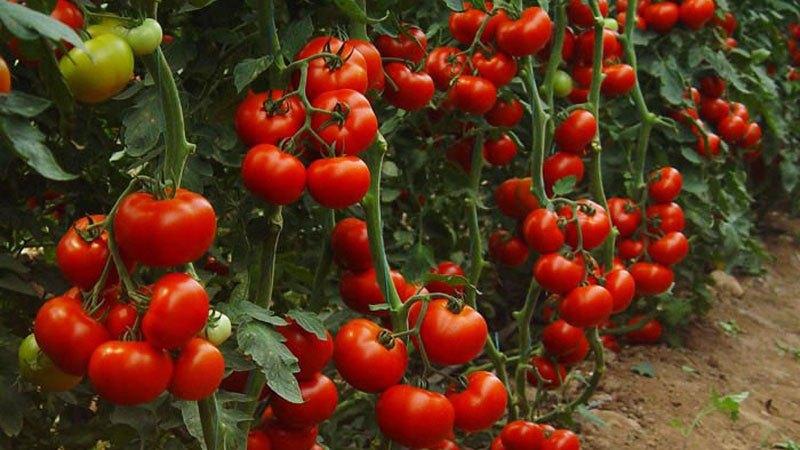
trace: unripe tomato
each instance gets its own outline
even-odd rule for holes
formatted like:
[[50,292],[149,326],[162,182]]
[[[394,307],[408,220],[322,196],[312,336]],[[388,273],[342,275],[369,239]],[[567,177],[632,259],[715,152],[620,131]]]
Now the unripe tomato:
[[390,388],[381,394],[376,405],[376,411],[378,426],[384,435],[401,445],[413,448],[425,448],[436,444],[452,435],[455,416],[453,407],[444,395],[408,385],[397,385]]
[[363,271],[373,267],[372,257],[370,250],[367,226],[366,222],[362,220],[354,218],[345,218],[338,222],[334,228],[331,235],[331,245],[334,258],[338,265],[346,269],[357,272]]
[[398,108],[410,111],[418,110],[426,106],[430,101],[434,94],[435,90],[433,79],[426,73],[421,71],[415,72],[410,69],[406,64],[394,62],[390,62],[385,67],[385,73],[389,80],[388,84],[384,92],[384,96],[390,104]]
[[550,194],[554,185],[562,179],[569,177],[575,177],[575,186],[583,180],[585,171],[585,166],[581,157],[577,155],[563,151],[558,151],[544,160],[543,167],[543,175],[546,191]]
[[300,389],[303,402],[298,404],[290,402],[278,396],[273,397],[270,403],[278,424],[287,428],[295,429],[313,426],[326,420],[332,415],[338,402],[338,392],[335,384],[330,378],[320,373],[315,373],[306,381],[300,382]]
[[[378,129],[377,119],[368,100],[359,92],[349,89],[327,90],[312,101],[312,107],[330,112],[314,112],[311,117],[311,125],[315,132],[322,138],[326,146],[331,147],[340,155],[355,155],[367,149],[374,142]],[[315,140],[314,144],[318,146],[322,145]]]
[[680,13],[678,5],[670,1],[664,1],[664,2],[649,4],[641,13],[649,28],[659,33],[664,34],[672,30],[679,20]]
[[567,365],[572,365],[584,360],[589,351],[589,344],[582,328],[572,326],[561,318],[545,327],[542,332],[542,343],[546,352],[557,359],[561,363]]
[[677,204],[673,202],[672,203],[656,204],[647,208],[646,213],[647,218],[651,225],[649,228],[652,231],[659,231],[663,233],[667,233],[677,231],[683,231],[685,224],[685,218],[682,208]]
[[195,337],[188,341],[181,349],[181,353],[175,361],[174,369],[169,390],[175,397],[183,400],[196,401],[207,397],[217,390],[223,377],[225,369],[225,363],[222,353],[211,343],[204,339]]
[[[362,55],[349,44],[331,36],[319,36],[309,41],[296,55],[295,60],[303,59],[322,52],[337,54],[340,58],[326,57],[318,57],[308,61],[306,92],[309,99],[313,102],[320,95],[326,92],[345,89],[365,93],[369,86],[368,69],[366,61]],[[299,80],[299,72],[294,74],[295,80]]]
[[37,342],[34,334],[29,334],[26,338],[22,340],[18,349],[18,366],[21,377],[42,388],[42,390],[49,392],[59,392],[68,390],[79,384],[82,379],[82,376],[68,374],[59,369],[53,362],[40,348]]
[[612,296],[613,301],[612,314],[619,313],[627,309],[630,305],[635,294],[635,281],[632,275],[626,269],[616,269],[607,274],[604,286]]
[[484,159],[490,164],[497,166],[504,166],[510,164],[513,160],[517,153],[517,144],[509,135],[504,133],[498,139],[489,139],[485,141],[482,151]]
[[693,30],[697,30],[701,28],[713,18],[714,18],[716,7],[714,0],[684,0],[680,7],[680,20],[685,26]]
[[93,353],[89,364],[88,373],[89,379],[96,392],[106,400],[117,405],[136,405],[150,402],[166,390],[170,382],[173,372],[173,363],[168,353],[154,348],[146,342],[110,341],[99,346]]
[[114,34],[125,40],[129,45],[135,55],[140,56],[152,54],[158,48],[162,41],[163,37],[163,32],[159,23],[155,19],[149,18],[145,18],[141,24],[133,28],[126,28],[121,21],[111,19],[103,21],[99,24],[90,26],[88,30],[92,37],[96,37],[105,34]]
[[554,139],[559,150],[574,153],[582,153],[593,139],[597,131],[597,122],[593,114],[586,110],[578,109],[570,113],[570,114],[556,129]]
[[732,114],[720,121],[717,127],[717,131],[720,137],[726,142],[730,144],[734,144],[740,141],[744,136],[747,131],[747,123],[739,116]]
[[[488,337],[488,327],[483,316],[470,306],[464,305],[459,308],[446,299],[436,299],[430,301],[420,327],[419,339],[424,347],[429,360],[434,364],[447,365],[456,365],[465,364],[476,358],[483,350],[484,345]],[[409,310],[409,327],[413,327],[417,324],[422,308],[422,303],[415,303]],[[415,345],[419,343],[415,338]],[[452,343],[459,343],[455,347]]]
[[446,395],[453,407],[455,414],[455,427],[469,433],[487,429],[504,416],[508,400],[508,395],[504,385],[500,379],[491,372],[483,371],[478,371],[468,374],[466,381],[466,386],[464,390],[456,390],[454,386],[450,386]]
[[477,51],[472,58],[472,64],[479,76],[484,78],[493,83],[495,87],[499,88],[506,85],[516,76],[517,70],[517,63],[513,58],[501,52],[497,52],[490,56],[485,55],[482,51]]
[[632,66],[625,64],[614,64],[603,68],[604,77],[601,84],[601,90],[604,95],[611,97],[621,96],[630,93],[635,86],[636,80],[636,73]]
[[[596,248],[604,242],[611,230],[611,222],[604,208],[593,201],[585,199],[578,200],[577,217],[577,221],[582,233],[582,243],[584,249],[589,250]],[[573,213],[571,207],[564,207],[559,212],[559,216],[563,217],[568,220],[565,230],[566,242],[575,249],[578,245],[578,237],[577,228],[573,220]]]
[[149,306],[142,319],[142,332],[147,341],[156,348],[174,349],[182,346],[203,329],[208,319],[209,305],[208,295],[202,285],[190,276],[184,273],[168,273],[157,280],[153,286]]
[[608,290],[602,286],[592,285],[574,288],[563,300],[560,305],[560,317],[571,325],[582,328],[598,326],[610,318],[614,302],[612,297]]
[[219,346],[225,342],[232,334],[232,326],[230,318],[225,314],[212,309],[209,312],[209,317],[206,326],[203,331],[203,337],[216,346]]
[[299,381],[308,381],[314,379],[317,373],[323,370],[332,356],[334,348],[333,339],[327,329],[325,339],[321,339],[313,333],[304,329],[293,320],[287,319],[288,324],[283,326],[279,326],[275,328],[285,339],[284,344],[298,360],[300,371],[294,374]]
[[[542,389],[554,389],[561,386],[566,379],[567,375],[567,370],[562,364],[554,363],[547,358],[539,356],[531,358],[531,363],[543,381]],[[539,381],[536,375],[532,371],[528,371],[527,377],[530,384],[538,387]],[[520,447],[523,448],[536,448],[534,447]]]
[[512,20],[505,15],[499,21],[495,34],[495,40],[499,48],[504,52],[517,57],[535,54],[544,48],[550,40],[553,32],[553,24],[548,15],[544,10],[538,7],[530,7],[523,10],[518,20]]
[[0,94],[5,93],[11,92],[11,76],[10,71],[7,64],[5,60],[0,56]]
[[517,420],[506,425],[502,430],[500,434],[500,438],[503,446],[503,450],[524,450],[539,449],[545,440],[544,428],[539,425],[531,422]]
[[84,42],[84,49],[75,47],[59,61],[59,68],[69,88],[76,100],[86,103],[99,103],[107,100],[122,91],[133,76],[134,59],[132,50],[125,40],[113,34],[105,34]]
[[492,108],[484,116],[489,124],[495,126],[513,128],[521,119],[524,112],[522,105],[517,99],[513,98],[508,100],[498,99]]
[[564,245],[565,237],[559,225],[559,216],[554,212],[543,208],[539,208],[531,212],[525,219],[522,229],[522,233],[526,242],[532,249],[541,254],[557,252]]
[[310,195],[322,206],[333,209],[342,209],[359,202],[368,191],[371,179],[368,167],[362,160],[355,156],[341,156],[339,157],[323,158],[313,162],[307,169],[307,185]]
[[[464,290],[463,286],[454,286],[443,281],[439,281],[431,280],[424,286],[430,293],[442,293],[453,296],[458,296],[463,295]],[[431,273],[448,276],[458,276],[465,277],[465,273],[459,265],[451,261],[442,261],[436,268],[431,269]]]
[[[654,344],[658,342],[662,334],[663,328],[659,321],[654,319],[645,324],[641,329],[627,333],[625,337],[630,342],[640,344]],[[628,322],[628,325],[632,325],[640,323],[644,318],[642,315],[632,317]]]
[[281,140],[290,138],[303,126],[305,119],[305,110],[299,98],[293,95],[283,99],[284,91],[274,89],[259,93],[249,91],[247,95],[237,108],[234,119],[234,124],[238,135],[246,145],[268,144],[277,145]]
[[676,199],[680,193],[683,185],[683,179],[681,173],[675,168],[667,166],[657,170],[650,174],[648,185],[648,193],[650,198],[654,201],[660,203],[669,203]]
[[524,241],[518,237],[509,233],[504,230],[497,230],[490,235],[488,247],[490,257],[501,264],[511,267],[516,267],[524,264],[527,260],[529,255],[529,251]]
[[551,253],[540,256],[536,262],[533,269],[533,274],[537,281],[545,290],[557,294],[565,295],[578,286],[583,280],[585,273],[585,269],[582,258],[569,259],[557,253]]
[[[340,279],[339,289],[342,299],[348,307],[362,314],[372,314],[385,316],[387,311],[370,311],[370,305],[377,305],[385,303],[385,299],[378,283],[375,269],[371,268],[361,272],[347,272],[343,273]],[[402,275],[398,272],[392,270],[391,277],[394,285],[399,294],[405,291],[407,287],[406,282]]]
[[306,181],[306,170],[301,161],[293,155],[282,151],[277,147],[271,144],[259,144],[249,150],[244,159],[241,171],[245,186],[258,197],[269,203],[277,205],[287,205],[295,202],[301,197],[305,189]]
[[[584,0],[570,0],[569,2],[567,11],[570,22],[575,25],[586,28],[593,26],[594,22],[594,15],[588,3]],[[598,5],[601,13],[603,17],[607,16],[609,10],[609,6],[607,0],[599,0]]]
[[[578,59],[587,64],[591,64],[594,58],[595,34],[594,29],[589,29],[579,35],[576,42]],[[602,45],[603,49],[603,60],[605,61],[618,59],[622,57],[623,49],[619,39],[619,34],[615,31],[603,29],[603,41]]]
[[345,42],[350,45],[362,55],[366,63],[368,82],[368,88],[378,91],[382,91],[385,86],[385,76],[381,56],[377,48],[370,41],[359,39],[351,39]]
[[624,238],[629,237],[636,231],[641,223],[642,216],[642,212],[633,200],[626,198],[613,197],[608,200],[608,204],[610,217],[613,224],[617,229],[620,237]]
[[668,266],[679,263],[687,256],[690,249],[688,239],[680,232],[669,232],[659,239],[650,242],[648,249],[648,253],[653,261]]
[[[390,332],[382,328],[377,324],[365,319],[353,319],[343,325],[339,330],[335,339],[333,359],[339,373],[345,381],[356,389],[367,392],[381,392],[399,383],[405,372],[408,361],[406,345],[401,339],[391,337]],[[376,367],[381,367],[379,371],[372,370]]]
[[375,41],[375,45],[383,57],[406,59],[414,63],[419,63],[425,57],[427,46],[427,38],[425,34],[419,27],[413,26],[405,26],[399,32],[397,37],[393,37],[388,35],[379,35]]
[[636,291],[638,295],[646,296],[662,294],[668,290],[672,284],[674,279],[674,274],[672,270],[667,267],[657,263],[637,262],[630,267],[629,271],[634,278],[636,286]]
[[467,113],[481,115],[486,113],[491,110],[495,103],[497,98],[497,89],[491,82],[484,78],[475,76],[466,75],[462,75],[457,78],[455,82],[448,92],[448,100],[457,108]]
[[572,91],[574,87],[572,77],[566,72],[562,70],[558,70],[554,77],[553,84],[554,94],[560,98],[564,98],[568,96]]
[[448,90],[452,80],[463,72],[466,62],[466,56],[458,48],[444,46],[433,49],[429,54],[426,60],[425,69],[427,73],[431,76],[437,89],[444,91]]

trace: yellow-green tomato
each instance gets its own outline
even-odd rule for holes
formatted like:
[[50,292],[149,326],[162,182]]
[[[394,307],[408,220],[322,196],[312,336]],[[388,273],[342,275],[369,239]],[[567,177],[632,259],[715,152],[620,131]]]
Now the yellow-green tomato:
[[203,336],[214,345],[218,346],[225,342],[232,334],[232,325],[228,316],[218,311],[213,310],[209,310],[209,318],[206,326],[203,331]]
[[572,77],[567,73],[561,70],[557,70],[555,74],[553,82],[554,92],[557,97],[562,98],[569,96],[572,91],[574,86]]
[[163,32],[159,23],[155,20],[151,18],[146,18],[140,26],[129,29],[125,35],[123,36],[131,47],[135,55],[140,56],[147,55],[153,53],[160,44],[163,37]]
[[132,49],[125,40],[114,34],[103,34],[84,42],[85,49],[74,48],[59,61],[59,68],[75,98],[79,101],[86,103],[99,103],[109,99],[123,90],[133,76],[134,61]]
[[110,18],[104,18],[101,22],[88,26],[86,30],[93,38],[105,34],[115,34],[120,36],[128,30],[123,25],[121,20]]
[[51,359],[42,352],[35,338],[34,334],[29,334],[21,343],[18,350],[18,358],[20,375],[31,382],[40,386],[44,391],[57,392],[69,390],[79,384],[82,377],[65,373],[55,366]]

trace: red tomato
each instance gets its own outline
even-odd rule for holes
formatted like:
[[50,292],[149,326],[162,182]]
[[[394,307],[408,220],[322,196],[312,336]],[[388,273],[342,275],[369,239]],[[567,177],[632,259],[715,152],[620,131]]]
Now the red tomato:
[[497,89],[491,82],[484,78],[475,76],[466,75],[462,75],[457,78],[455,82],[448,92],[448,100],[457,108],[467,113],[481,115],[490,111],[497,99]]
[[522,233],[526,242],[532,249],[541,254],[557,252],[564,245],[565,237],[559,225],[559,216],[554,212],[543,208],[539,208],[531,212],[526,218],[523,224]]
[[[482,24],[487,19],[487,14],[481,10],[473,7],[472,3],[468,2],[463,3],[464,10],[460,12],[451,12],[449,19],[449,29],[451,34],[455,39],[464,44],[471,44]],[[484,42],[490,42],[494,36],[498,22],[498,16],[496,15],[490,19],[484,28],[480,39]],[[492,4],[487,2],[485,4],[488,11],[492,11]]]
[[[574,33],[568,26],[565,30],[564,39],[562,49],[562,61],[567,62],[572,62],[575,52],[576,38]],[[549,60],[554,42],[551,40],[542,50],[537,53],[537,57],[543,61]]]
[[[554,389],[561,386],[566,379],[567,373],[566,368],[562,365],[558,363],[554,363],[547,358],[539,356],[531,358],[531,363],[534,367],[544,382],[542,387],[545,389]],[[528,380],[532,385],[537,386],[539,382],[535,374],[530,370],[527,375]]]
[[632,275],[626,269],[615,269],[605,276],[605,287],[611,295],[613,301],[612,314],[620,313],[625,310],[630,306],[636,291],[635,281]]
[[621,349],[617,340],[614,336],[610,335],[601,335],[601,341],[603,345],[606,349],[611,351],[615,353],[620,353]]
[[[312,101],[312,107],[328,111],[328,113],[314,112],[311,117],[311,127],[322,139],[328,147],[332,147],[338,155],[355,155],[367,149],[373,142],[377,134],[378,128],[377,118],[368,100],[359,92],[350,89],[326,90]],[[315,140],[314,144],[320,147],[321,143]]]
[[383,91],[385,84],[385,78],[381,56],[377,48],[370,41],[359,39],[349,39],[346,43],[350,45],[362,55],[366,63],[368,82],[368,88],[378,91]]
[[437,89],[444,91],[449,89],[451,81],[463,72],[466,62],[466,55],[458,49],[453,47],[445,47],[436,47],[431,51],[426,60],[425,69],[432,78]]
[[[578,59],[587,64],[591,64],[594,58],[595,33],[593,29],[588,29],[579,35],[576,42]],[[620,59],[623,53],[623,48],[619,40],[619,35],[615,30],[603,29],[603,61]]]
[[[621,32],[624,31],[625,27],[627,23],[627,13],[625,12],[618,13],[616,18]],[[641,30],[647,30],[647,24],[645,20],[642,16],[637,14],[635,17],[636,24],[635,22],[636,29]]]
[[680,7],[680,20],[685,26],[693,30],[697,30],[703,27],[713,18],[714,18],[716,7],[714,0],[684,0]]
[[301,197],[305,189],[306,179],[306,170],[301,161],[293,155],[282,151],[277,147],[271,144],[260,144],[250,149],[247,153],[242,164],[242,178],[247,189],[260,198],[269,203],[279,205],[287,205],[295,202]]
[[520,218],[526,217],[529,212],[540,207],[538,200],[532,191],[532,186],[533,182],[531,177],[527,177],[519,180],[516,186],[515,199],[518,206],[521,212]]
[[672,270],[665,266],[655,263],[639,262],[632,265],[629,270],[635,281],[637,294],[642,296],[657,295],[666,292],[672,284],[674,279],[674,274]]
[[700,115],[706,120],[714,124],[716,124],[726,117],[730,114],[730,104],[725,100],[718,98],[703,97],[700,104]]
[[[69,282],[85,291],[90,291],[100,278],[110,254],[108,247],[108,232],[104,230],[102,223],[106,217],[102,215],[90,215],[77,220],[61,238],[56,248],[56,261],[61,272]],[[113,264],[106,283],[115,283],[117,276],[116,271]],[[92,224],[102,224],[90,230],[86,230]],[[87,237],[91,240],[85,240],[83,236]]]
[[717,131],[720,137],[726,142],[730,144],[734,144],[740,141],[744,136],[747,131],[747,124],[741,117],[731,114],[720,121],[717,127]]
[[560,180],[569,177],[575,177],[575,186],[583,180],[585,171],[585,166],[581,157],[575,154],[562,151],[558,151],[544,160],[543,167],[543,176],[547,192],[551,193],[554,185]]
[[723,29],[728,36],[732,35],[737,27],[738,22],[734,15],[730,12],[726,12],[722,18],[715,18],[714,23]]
[[560,307],[560,314],[561,318],[571,325],[582,328],[589,327],[598,326],[610,318],[614,303],[612,296],[607,289],[601,286],[593,285],[576,287],[562,300]]
[[[585,199],[578,200],[577,222],[581,229],[583,249],[590,250],[596,248],[604,242],[611,230],[611,222],[604,208],[593,201]],[[566,242],[575,249],[578,245],[578,235],[575,221],[571,221],[573,214],[571,207],[564,207],[559,212],[559,216],[563,217],[568,220],[565,230]]]
[[342,209],[359,202],[368,191],[371,179],[368,167],[362,160],[355,156],[341,156],[315,160],[307,169],[307,187],[312,198],[325,207],[333,209]]
[[50,17],[66,25],[75,30],[83,29],[84,23],[84,17],[79,7],[67,0],[57,0],[53,10],[50,14]]
[[[370,305],[376,305],[386,303],[377,281],[375,269],[371,268],[365,271],[356,273],[352,272],[346,272],[342,274],[339,286],[340,294],[346,305],[355,311],[364,314],[386,315],[386,311],[370,311]],[[406,286],[405,278],[398,272],[392,271],[391,275],[394,285],[398,292],[402,292]]]
[[670,1],[666,1],[658,3],[654,3],[647,6],[641,13],[649,28],[659,33],[664,34],[672,30],[679,20],[680,11],[678,5]]
[[557,294],[565,295],[579,285],[583,280],[585,273],[585,268],[582,259],[577,258],[569,259],[557,253],[551,253],[540,256],[534,265],[533,272],[534,276],[539,284],[547,291]]
[[492,442],[490,449],[491,450],[505,450],[505,448],[503,444],[500,436],[497,436]]
[[133,330],[138,318],[138,313],[135,307],[130,304],[119,303],[109,308],[105,321],[105,326],[109,333],[111,339],[116,340],[122,340],[126,333]]
[[[658,342],[661,336],[663,330],[662,326],[658,320],[654,319],[645,324],[641,329],[626,334],[626,339],[632,343],[645,344],[654,344]],[[628,322],[628,325],[632,325],[640,323],[644,318],[642,315],[632,317]]]
[[185,189],[178,189],[173,198],[159,199],[149,193],[138,192],[127,195],[121,202],[114,220],[114,237],[122,253],[128,257],[147,266],[164,267],[180,265],[191,262],[201,257],[212,244],[216,231],[216,216],[213,208],[209,201],[201,195]]
[[298,404],[289,402],[278,396],[273,397],[270,402],[275,417],[280,425],[284,427],[294,429],[310,427],[327,420],[333,413],[338,402],[338,394],[337,389],[333,381],[321,373],[317,373],[307,380],[299,382],[303,403]]
[[552,432],[545,442],[541,445],[541,450],[579,450],[581,449],[579,437],[569,430],[560,429]]
[[291,319],[287,319],[288,324],[284,326],[279,326],[275,328],[285,339],[284,344],[298,360],[300,371],[294,374],[299,381],[308,381],[315,377],[317,372],[321,372],[325,367],[333,354],[333,339],[327,330],[325,339],[318,338],[314,333],[307,331]]
[[386,64],[385,69],[386,75],[389,79],[388,85],[384,92],[384,96],[390,104],[398,108],[410,111],[421,109],[429,103],[434,94],[435,90],[433,79],[426,73],[421,71],[415,72],[410,69],[406,64],[402,63],[393,62]]
[[644,249],[644,244],[641,240],[629,239],[622,239],[618,245],[618,253],[620,258],[625,259],[632,259],[637,258],[643,253]]
[[[343,325],[336,334],[333,358],[338,372],[345,381],[356,389],[367,392],[381,392],[399,383],[405,372],[408,361],[407,349],[405,343],[400,338],[392,338],[389,331],[382,328],[377,324],[365,319],[353,319]],[[380,371],[375,371],[374,367],[381,367]]]
[[675,168],[667,166],[657,170],[650,174],[648,185],[648,193],[650,198],[654,201],[660,203],[667,203],[671,202],[677,198],[683,186],[683,179],[681,173]]
[[504,385],[500,379],[491,372],[483,371],[471,372],[467,377],[465,390],[458,391],[451,385],[446,395],[453,407],[455,414],[455,427],[469,433],[487,429],[504,416],[508,400],[508,395]]
[[497,100],[493,107],[484,116],[488,123],[494,126],[513,128],[521,119],[524,112],[522,105],[517,99],[513,98],[507,100],[501,99]]
[[[577,26],[588,28],[594,26],[594,15],[589,5],[583,0],[570,0],[567,9],[569,19],[571,23]],[[599,0],[598,5],[601,13],[603,17],[607,16],[609,9],[607,0]]]
[[447,149],[446,156],[447,159],[460,167],[465,172],[469,173],[472,166],[472,152],[474,144],[474,139],[470,138],[467,138],[456,141],[451,147]]
[[621,238],[631,237],[641,224],[642,214],[640,209],[633,200],[626,198],[613,197],[608,200],[608,204],[610,217],[613,224],[617,229]]
[[375,41],[375,44],[383,57],[399,58],[409,60],[414,63],[419,63],[425,56],[427,45],[427,38],[424,32],[419,28],[415,26],[405,26],[399,33],[397,37],[393,37],[386,35],[379,35]]
[[738,116],[746,122],[750,122],[750,115],[747,106],[739,102],[731,102],[730,104],[731,114]]
[[602,81],[601,90],[604,95],[611,97],[626,95],[632,91],[635,86],[636,80],[636,73],[632,66],[625,64],[614,64],[603,68],[603,73],[605,76]]
[[542,332],[542,343],[546,352],[557,359],[559,363],[567,365],[572,365],[584,360],[589,351],[589,343],[585,336],[582,328],[572,326],[561,318],[545,327]]
[[726,87],[726,82],[717,76],[705,76],[699,80],[699,90],[703,96],[710,98],[720,98],[724,94]]
[[283,139],[291,138],[304,124],[306,112],[299,98],[293,95],[282,99],[285,91],[277,90],[269,90],[265,92],[257,93],[250,91],[237,108],[234,119],[234,124],[238,135],[246,145],[269,144],[277,145]]
[[225,363],[222,353],[212,344],[203,338],[193,338],[183,346],[180,354],[176,360],[169,390],[175,397],[184,400],[195,401],[207,397],[217,390],[223,377],[225,369]]
[[11,92],[11,76],[10,71],[7,64],[5,60],[0,56],[0,93],[7,93]]
[[680,206],[674,203],[655,204],[647,208],[646,213],[648,220],[651,224],[650,230],[657,230],[666,233],[677,231],[683,231],[685,224],[685,219],[683,211]]
[[751,123],[747,125],[747,129],[740,143],[741,147],[748,149],[756,147],[761,143],[762,135],[762,129],[758,123]]
[[265,433],[259,430],[249,431],[246,450],[273,450],[269,439]]
[[587,146],[591,143],[597,132],[597,121],[592,113],[583,109],[576,109],[556,128],[554,139],[557,146],[560,151],[564,151],[572,153],[580,153],[584,152]]
[[[430,361],[435,364],[444,365],[456,365],[465,364],[476,358],[482,351],[488,336],[488,327],[483,316],[470,306],[453,307],[447,299],[436,299],[429,302],[426,313],[422,319],[419,337]],[[422,307],[422,303],[416,303],[409,309],[409,328],[417,324]],[[451,344],[458,342],[457,347]]]
[[689,243],[687,238],[680,232],[669,232],[659,239],[651,242],[648,247],[648,253],[653,261],[667,266],[676,264],[682,261],[688,255],[689,249]]
[[518,20],[512,20],[505,15],[499,20],[495,34],[495,40],[499,48],[504,52],[517,57],[535,54],[544,48],[550,40],[553,32],[553,24],[548,15],[544,10],[538,7],[531,7],[524,9]]
[[517,70],[517,63],[513,58],[501,52],[497,52],[489,57],[479,50],[472,56],[472,64],[479,76],[484,78],[490,81],[498,88],[505,86],[516,76]]
[[539,449],[545,440],[543,427],[535,423],[519,420],[506,424],[501,432],[500,437],[504,450],[526,450]]
[[510,164],[513,160],[517,153],[517,144],[509,135],[504,133],[498,139],[489,139],[485,141],[482,152],[484,158],[489,163],[496,166],[504,166]]
[[[364,94],[369,87],[368,68],[366,60],[361,53],[356,50],[349,44],[331,36],[319,36],[309,41],[296,55],[295,60],[299,60],[322,52],[337,54],[341,58],[325,57],[317,57],[308,62],[306,93],[309,99],[313,102],[317,97],[325,92],[344,89],[353,90]],[[299,78],[299,73],[295,73],[295,80]]]
[[494,195],[494,199],[501,213],[509,217],[516,218],[521,218],[526,216],[528,211],[522,211],[522,208],[517,199],[517,189],[521,180],[518,178],[511,178],[501,183],[495,190]]
[[38,310],[34,323],[34,335],[39,346],[46,355],[51,358],[58,368],[67,373],[74,375],[81,375],[85,374],[91,357],[96,348],[111,338],[103,326],[87,314],[83,309],[78,298],[66,295],[47,300]]
[[488,246],[490,257],[501,264],[511,267],[519,266],[523,264],[527,261],[529,254],[527,246],[523,240],[516,236],[512,235],[504,230],[497,230],[490,235]]
[[190,276],[184,273],[168,273],[160,278],[153,286],[149,306],[142,319],[142,332],[147,341],[156,348],[174,349],[182,346],[190,339],[201,331],[207,322],[209,306],[209,298],[203,286]]
[[315,444],[318,433],[317,426],[299,429],[284,428],[275,422],[271,422],[266,425],[263,430],[269,438],[272,446],[272,450],[310,450]]
[[338,265],[346,269],[358,272],[366,270],[373,267],[366,222],[362,220],[354,218],[345,218],[338,222],[334,228],[331,235],[331,245],[334,258]]
[[712,158],[716,156],[720,153],[720,144],[721,140],[716,134],[712,133],[708,133],[706,137],[698,135],[696,146],[696,151],[700,154],[708,158]]
[[[442,293],[453,296],[458,296],[463,295],[463,286],[453,286],[443,281],[430,281],[424,286],[430,293]],[[435,268],[431,270],[431,273],[441,275],[458,276],[465,277],[465,273],[461,267],[461,266],[451,261],[443,261]]]
[[580,104],[588,102],[589,94],[589,89],[580,88],[576,87],[571,92],[568,97],[569,101],[574,104]]
[[395,385],[380,395],[376,405],[377,422],[381,431],[385,436],[402,445],[413,448],[422,448],[432,446],[452,435],[455,416],[453,407],[444,395],[408,385]]
[[146,342],[124,341],[108,341],[99,346],[92,355],[89,363],[88,372],[89,379],[95,391],[109,402],[120,405],[132,405],[149,403],[166,390],[170,382],[173,372],[173,363],[168,353],[154,348]]
[[452,441],[450,440],[444,440],[429,448],[429,450],[460,450],[460,447]]

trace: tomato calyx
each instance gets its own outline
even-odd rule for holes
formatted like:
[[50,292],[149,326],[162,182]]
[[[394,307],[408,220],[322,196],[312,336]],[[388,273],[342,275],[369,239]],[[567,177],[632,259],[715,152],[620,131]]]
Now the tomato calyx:
[[90,243],[99,238],[102,234],[105,228],[106,222],[105,220],[101,221],[95,221],[93,217],[87,214],[85,217],[88,223],[85,227],[78,227],[77,225],[73,225],[73,229],[85,242]]
[[396,340],[397,336],[386,329],[382,329],[378,334],[378,342],[388,350],[390,350],[394,348],[396,344]]

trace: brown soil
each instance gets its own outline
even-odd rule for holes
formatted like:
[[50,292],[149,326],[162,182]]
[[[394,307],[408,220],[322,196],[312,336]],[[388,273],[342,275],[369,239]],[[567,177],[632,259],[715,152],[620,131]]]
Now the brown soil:
[[[608,371],[595,398],[596,414],[606,425],[597,427],[586,420],[582,432],[585,449],[611,450],[626,449],[678,449],[707,450],[772,448],[775,444],[792,440],[800,445],[800,358],[800,354],[796,356],[780,349],[778,343],[792,349],[800,349],[800,246],[797,241],[800,231],[800,223],[776,215],[770,222],[778,224],[779,232],[764,237],[765,246],[775,257],[762,277],[738,279],[745,294],[738,297],[732,293],[735,283],[723,283],[715,288],[717,300],[712,312],[686,329],[685,348],[672,349],[665,346],[647,347],[627,347],[609,361]],[[740,416],[736,422],[721,412],[710,413],[687,437],[670,422],[691,423],[700,411],[708,406],[712,391],[722,394],[749,392],[749,397],[741,403]],[[630,368],[644,362],[651,362],[655,376],[650,378],[633,373]],[[740,333],[727,334],[718,323],[731,321],[739,325]]]

